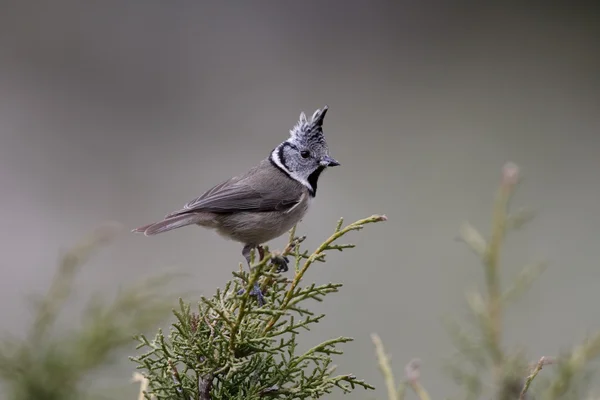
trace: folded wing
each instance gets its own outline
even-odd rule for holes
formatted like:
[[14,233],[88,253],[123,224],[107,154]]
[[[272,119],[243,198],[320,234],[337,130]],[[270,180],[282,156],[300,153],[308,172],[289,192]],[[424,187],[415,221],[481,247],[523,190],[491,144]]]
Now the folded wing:
[[199,212],[226,213],[245,211],[259,212],[274,211],[283,211],[293,206],[299,201],[298,197],[292,194],[286,195],[285,191],[274,190],[277,188],[271,186],[267,187],[263,184],[258,187],[252,186],[245,180],[239,181],[226,181],[210,189],[199,197],[187,203],[182,209],[168,215],[165,217],[168,218],[177,215]]

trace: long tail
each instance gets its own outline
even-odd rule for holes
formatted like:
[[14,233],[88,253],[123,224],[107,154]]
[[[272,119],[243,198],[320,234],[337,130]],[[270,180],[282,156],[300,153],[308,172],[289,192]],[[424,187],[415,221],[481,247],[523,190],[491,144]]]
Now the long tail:
[[132,230],[132,232],[140,233],[144,233],[145,236],[149,236],[158,234],[189,225],[196,224],[201,221],[202,217],[197,214],[182,214],[167,218],[161,221],[146,225]]

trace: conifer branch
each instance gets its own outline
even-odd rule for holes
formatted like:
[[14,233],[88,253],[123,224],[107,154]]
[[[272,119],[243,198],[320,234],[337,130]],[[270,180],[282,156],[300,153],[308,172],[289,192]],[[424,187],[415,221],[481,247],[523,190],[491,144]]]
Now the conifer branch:
[[[329,250],[341,251],[355,246],[337,245],[333,242],[348,232],[361,229],[367,223],[384,221],[386,217],[374,216],[343,227],[339,224],[334,234],[309,256],[299,248],[305,237],[295,237],[295,229],[291,229],[288,243],[281,253],[271,252],[266,246],[259,251],[259,261],[255,264],[252,260],[250,273],[241,269],[232,273],[234,278],[212,296],[200,298],[197,312],[191,313],[191,306],[180,299],[179,310],[173,312],[177,318],[166,336],[160,330],[152,341],[142,335],[138,337],[139,347],[146,352],[133,358],[149,382],[148,392],[158,400],[175,399],[227,400],[232,399],[256,400],[266,398],[307,399],[320,398],[336,388],[348,392],[359,386],[369,390],[374,388],[351,374],[333,375],[332,357],[342,353],[338,346],[353,340],[345,336],[326,340],[302,353],[297,351],[297,335],[323,319],[325,315],[317,315],[304,304],[307,300],[323,301],[327,295],[338,291],[342,285],[337,283],[300,285],[301,281],[310,265],[321,258]],[[275,257],[295,257],[294,277],[291,281],[276,273],[270,262]],[[259,286],[264,297],[264,304],[255,301],[251,291]]]
[[387,390],[388,396],[388,400],[402,400],[398,395],[394,378],[394,375],[390,363],[389,357],[386,353],[382,342],[380,338],[377,334],[370,334],[375,347],[376,351],[379,368],[384,378]]
[[502,180],[496,196],[496,201],[493,212],[491,239],[483,260],[485,265],[486,281],[488,296],[489,334],[489,342],[494,364],[494,373],[498,383],[502,378],[502,373],[503,353],[501,349],[502,343],[502,305],[501,301],[502,295],[500,285],[499,271],[500,253],[506,230],[506,225],[508,210],[508,204],[519,178],[519,174],[518,167],[511,163],[504,165]]
[[[519,170],[516,165],[509,163],[504,166],[501,182],[497,191],[492,214],[492,227],[489,239],[484,238],[471,224],[465,223],[460,229],[460,237],[482,261],[485,280],[485,296],[475,291],[467,294],[467,302],[476,323],[477,333],[473,334],[465,330],[461,324],[449,320],[446,325],[457,351],[446,368],[455,381],[466,388],[466,400],[477,400],[482,398],[482,392],[487,386],[482,378],[485,372],[491,372],[493,380],[493,400],[528,399],[534,381],[545,365],[557,364],[555,376],[545,385],[538,398],[542,400],[557,400],[574,388],[577,377],[581,377],[587,364],[592,360],[600,356],[600,334],[593,336],[582,344],[574,348],[571,353],[557,360],[544,356],[528,370],[523,367],[523,355],[511,355],[502,346],[503,318],[503,306],[523,293],[545,269],[545,263],[535,263],[525,266],[510,287],[502,292],[500,257],[506,235],[510,230],[519,228],[532,217],[532,213],[521,210],[513,214],[509,214],[508,206],[519,180]],[[392,372],[381,354],[383,347],[379,340],[374,340],[378,355],[378,360],[388,388],[389,400],[402,398],[405,386],[401,384],[397,392],[391,389],[394,385]],[[416,394],[419,399],[429,399],[429,395],[419,383],[419,369],[406,367],[406,383]]]
[[[251,291],[254,287],[255,283],[257,283],[263,269],[271,258],[271,254],[267,254],[259,263],[259,264],[254,266],[253,271],[250,275],[250,279],[248,281],[247,286],[242,296],[241,301],[238,312],[238,316],[236,321],[232,328],[229,345],[229,350],[234,351],[235,339],[241,324],[247,310],[246,305],[249,299]],[[218,310],[215,306],[214,310]]]
[[405,368],[406,379],[409,385],[419,400],[431,400],[428,393],[420,382],[420,359],[414,359],[409,362]]
[[[132,333],[145,330],[155,326],[163,321],[169,310],[167,306],[173,299],[165,292],[171,276],[164,276],[146,280],[138,284],[123,288],[110,300],[102,299],[98,293],[90,297],[78,323],[72,326],[68,323],[62,324],[59,336],[53,329],[61,313],[77,288],[75,279],[94,252],[114,239],[120,228],[115,222],[101,226],[62,255],[47,293],[39,298],[35,305],[33,323],[24,337],[16,339],[0,338],[0,381],[7,394],[1,398],[17,399],[77,400],[91,398],[99,388],[91,387],[89,383],[99,368],[110,366],[115,360],[115,353],[130,348]],[[141,384],[141,391],[145,390],[145,381],[137,374],[133,379]]]
[[527,391],[528,391],[531,384],[545,365],[553,364],[556,360],[546,357],[541,357],[539,361],[536,364],[533,370],[529,376],[527,376],[519,397],[519,400],[525,400]]

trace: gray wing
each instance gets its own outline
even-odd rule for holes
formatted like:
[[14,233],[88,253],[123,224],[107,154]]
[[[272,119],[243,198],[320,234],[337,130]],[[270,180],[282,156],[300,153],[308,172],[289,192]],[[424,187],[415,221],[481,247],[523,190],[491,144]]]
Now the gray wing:
[[241,178],[233,178],[217,185],[207,191],[197,198],[189,202],[180,210],[170,214],[166,217],[196,212],[231,213],[229,212],[250,211],[260,212],[271,211],[283,211],[295,206],[302,196],[301,188],[275,168],[269,170],[270,165],[266,166],[262,165]]

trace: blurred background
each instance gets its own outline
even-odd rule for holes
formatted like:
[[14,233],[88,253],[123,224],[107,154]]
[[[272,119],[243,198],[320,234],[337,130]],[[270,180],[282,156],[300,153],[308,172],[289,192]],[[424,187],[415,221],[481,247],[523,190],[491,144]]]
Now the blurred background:
[[[327,265],[314,267],[307,280],[343,282],[342,292],[315,308],[329,316],[305,338],[307,342],[343,335],[356,338],[336,360],[341,373],[351,372],[383,388],[369,334],[379,332],[399,374],[413,356],[423,359],[423,382],[435,398],[454,394],[452,382],[444,375],[439,363],[453,351],[441,323],[442,316],[465,316],[464,291],[481,283],[481,266],[465,246],[455,240],[459,225],[466,220],[487,231],[494,192],[504,162],[516,161],[525,177],[514,203],[534,209],[538,217],[523,230],[510,236],[504,260],[507,280],[527,262],[545,259],[550,267],[507,318],[506,343],[526,347],[531,359],[554,355],[600,327],[598,247],[600,243],[600,59],[598,9],[571,2],[562,7],[503,2],[383,1],[225,2],[157,0],[106,2],[3,0],[0,9],[0,155],[1,221],[0,331],[20,335],[30,323],[26,295],[46,290],[61,250],[105,220],[117,220],[128,228],[115,244],[92,261],[79,278],[78,299],[93,291],[109,293],[125,283],[163,271],[178,270],[192,274],[179,288],[209,294],[223,285],[241,260],[241,247],[203,229],[187,228],[150,238],[127,233],[128,229],[157,220],[215,184],[256,164],[285,138],[300,113],[329,105],[324,131],[334,157],[343,164],[322,176],[317,201],[298,229],[312,248],[328,236],[340,216],[350,221],[376,213],[386,213],[390,220],[351,237],[358,249],[330,257]],[[123,354],[123,364],[106,375],[126,383],[134,366]],[[344,398],[365,398],[374,394],[358,391]],[[280,237],[270,245],[279,249],[286,240]]]

